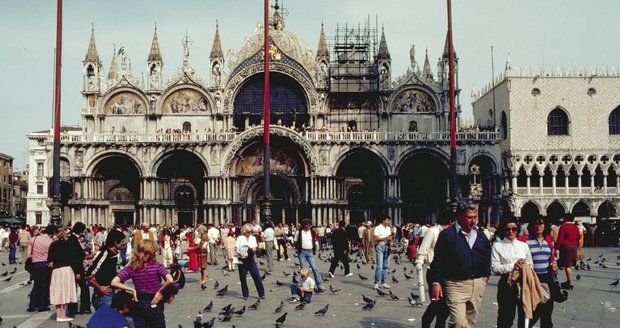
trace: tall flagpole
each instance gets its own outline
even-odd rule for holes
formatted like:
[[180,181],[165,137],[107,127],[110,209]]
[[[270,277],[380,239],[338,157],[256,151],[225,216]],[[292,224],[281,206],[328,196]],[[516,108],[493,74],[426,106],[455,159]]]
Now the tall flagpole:
[[264,0],[264,98],[263,107],[264,130],[263,134],[264,148],[263,160],[264,178],[264,189],[262,215],[262,221],[266,222],[271,220],[271,205],[270,200],[271,196],[270,189],[270,117],[270,75],[269,71],[270,53],[270,49],[269,32],[270,28],[269,19],[269,0]]
[[61,225],[60,192],[60,156],[61,102],[61,79],[62,45],[62,0],[57,0],[57,15],[56,38],[55,69],[54,102],[54,125],[53,129],[54,133],[53,138],[53,168],[52,191],[51,218],[52,224]]
[[450,119],[450,201],[455,202],[458,195],[457,166],[456,139],[456,120],[455,97],[454,55],[452,25],[451,0],[447,0],[448,31],[449,53],[449,93],[450,113],[449,111]]

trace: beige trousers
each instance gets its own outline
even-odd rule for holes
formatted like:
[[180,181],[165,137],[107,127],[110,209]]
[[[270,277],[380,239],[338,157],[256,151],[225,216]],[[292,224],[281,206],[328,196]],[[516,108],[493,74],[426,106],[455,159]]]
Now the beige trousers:
[[448,321],[448,327],[453,328],[472,328],[476,327],[477,316],[480,310],[486,283],[480,278],[475,279],[465,280],[460,281],[446,280],[446,286],[445,295],[450,314]]

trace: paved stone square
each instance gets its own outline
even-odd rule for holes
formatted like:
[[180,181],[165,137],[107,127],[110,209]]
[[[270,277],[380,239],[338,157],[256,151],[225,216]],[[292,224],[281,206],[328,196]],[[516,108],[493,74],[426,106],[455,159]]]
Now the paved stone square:
[[[273,313],[281,300],[285,300],[284,312],[288,312],[285,327],[305,327],[318,324],[327,327],[420,327],[424,307],[410,308],[405,297],[412,291],[416,293],[417,274],[409,280],[404,278],[403,267],[408,271],[414,268],[410,262],[397,265],[392,260],[390,266],[396,269],[395,278],[400,282],[392,284],[392,292],[404,300],[392,301],[386,297],[380,298],[371,287],[373,274],[370,265],[361,265],[361,269],[357,269],[357,263],[350,263],[354,277],[345,277],[340,269],[336,269],[336,277],[324,283],[328,289],[329,285],[342,290],[336,293],[327,292],[313,296],[313,301],[302,311],[298,311],[288,302],[291,277],[285,277],[282,272],[293,273],[297,259],[289,261],[276,262],[272,275],[266,277],[265,284],[267,299],[262,301],[258,311],[248,310],[242,317],[234,316],[231,322],[223,323],[217,322],[214,327],[273,327],[275,319],[280,315]],[[556,305],[553,318],[556,327],[616,327],[620,319],[620,310],[616,309],[620,304],[620,287],[613,287],[608,285],[620,277],[619,248],[596,249],[586,249],[586,255],[591,258],[592,271],[575,271],[581,278],[565,303]],[[169,327],[193,327],[193,321],[200,310],[212,300],[214,304],[212,312],[204,313],[204,320],[208,320],[217,315],[218,310],[230,303],[235,308],[252,305],[258,297],[249,275],[250,297],[246,302],[242,299],[238,275],[236,272],[224,277],[220,269],[221,264],[218,268],[210,267],[208,271],[210,281],[207,289],[203,291],[197,283],[198,273],[187,273],[187,285],[180,293],[172,305],[167,305],[165,313]],[[29,279],[21,265],[15,266],[0,266],[2,273],[17,266],[18,270],[9,282],[0,281],[0,316],[4,318],[3,327],[67,327],[67,324],[58,324],[50,320],[53,312],[33,313],[25,312],[31,285],[20,286]],[[483,309],[478,321],[478,327],[494,327],[497,310],[496,299],[497,277],[493,277],[487,287],[483,303]],[[362,294],[378,300],[373,311],[363,311]],[[216,298],[213,286],[216,280],[221,286],[229,285],[229,292],[224,298]],[[609,268],[604,269],[593,263],[602,253]],[[329,311],[325,317],[318,317],[313,314],[329,303]],[[74,320],[74,324],[85,325],[89,316],[81,315]],[[319,265],[322,274],[327,276],[328,263],[320,260]],[[7,263],[7,253],[2,253],[2,262]],[[276,281],[285,282],[287,286],[278,287]],[[358,273],[370,279],[361,281]],[[562,273],[559,280],[565,281]]]

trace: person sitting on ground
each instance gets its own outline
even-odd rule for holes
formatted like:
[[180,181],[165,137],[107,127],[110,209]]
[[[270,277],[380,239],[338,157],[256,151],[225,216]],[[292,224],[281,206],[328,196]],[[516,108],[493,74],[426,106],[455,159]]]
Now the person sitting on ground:
[[120,328],[129,327],[128,321],[124,315],[130,312],[135,304],[132,299],[132,294],[122,291],[115,294],[112,299],[111,307],[105,304],[102,304],[91,317],[87,324],[87,328]]
[[169,267],[173,280],[173,284],[179,289],[183,289],[185,284],[186,280],[184,273],[181,266],[178,263],[177,257],[173,257],[173,262]]
[[301,301],[304,303],[310,303],[314,289],[316,285],[314,280],[309,276],[312,271],[310,268],[307,267],[300,270],[301,281],[297,284],[291,285],[291,292],[292,296],[291,303],[296,303]]

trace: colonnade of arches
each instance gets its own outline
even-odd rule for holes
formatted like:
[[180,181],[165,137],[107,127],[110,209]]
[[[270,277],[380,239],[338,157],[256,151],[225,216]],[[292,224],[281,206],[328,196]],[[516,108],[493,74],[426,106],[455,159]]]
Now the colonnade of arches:
[[606,200],[596,207],[584,200],[580,200],[569,206],[563,202],[556,200],[551,202],[545,207],[541,206],[537,201],[528,201],[521,206],[520,213],[520,217],[527,220],[544,213],[551,222],[556,222],[567,213],[571,213],[578,217],[591,217],[606,218],[617,217],[618,213],[617,209],[613,202]]

